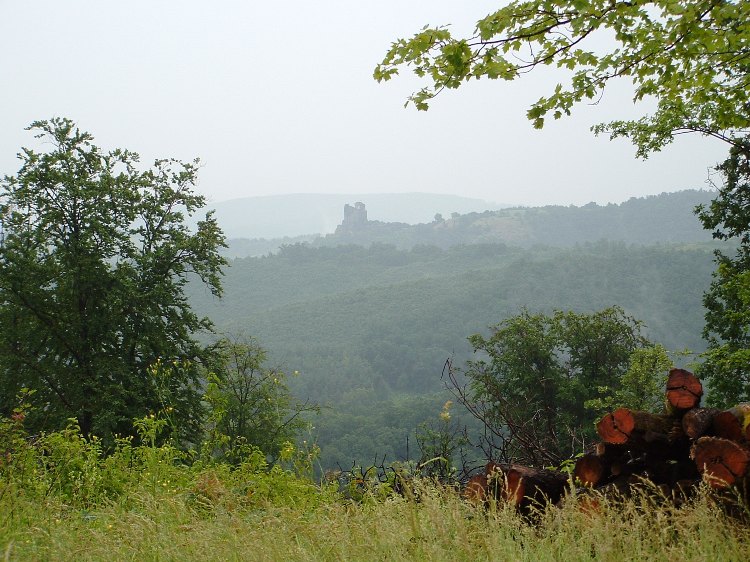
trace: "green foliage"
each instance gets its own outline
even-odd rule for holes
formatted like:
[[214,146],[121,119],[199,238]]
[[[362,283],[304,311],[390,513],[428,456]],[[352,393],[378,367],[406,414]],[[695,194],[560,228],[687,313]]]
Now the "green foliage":
[[635,410],[659,413],[664,410],[664,391],[667,379],[667,371],[674,366],[666,349],[661,344],[657,345],[636,349],[630,354],[628,370],[620,377],[619,387],[613,388],[606,386],[599,386],[598,391],[603,396],[586,401],[585,407],[594,411],[599,415],[619,407],[625,407]]
[[[26,433],[21,416],[0,418],[0,444],[15,443],[10,464],[5,450],[0,468],[0,551],[11,560],[104,559],[233,559],[240,553],[262,560],[367,560],[371,559],[456,560],[498,559],[519,560],[562,559],[622,560],[622,552],[637,552],[639,559],[740,560],[750,546],[748,527],[722,513],[720,504],[704,490],[679,509],[650,490],[623,501],[597,495],[598,510],[582,510],[574,492],[561,505],[539,510],[532,522],[506,506],[476,507],[461,499],[453,487],[436,486],[434,481],[414,479],[407,465],[379,474],[369,470],[359,471],[360,479],[351,479],[351,494],[339,494],[333,485],[318,486],[305,477],[276,465],[269,469],[264,454],[257,449],[239,465],[192,463],[171,444],[151,446],[149,434],[158,434],[157,416],[139,421],[141,445],[132,445],[132,437],[118,440],[115,452],[104,458],[99,448],[76,432],[75,426],[43,436],[43,443]],[[28,403],[22,394],[17,413],[27,412]],[[292,459],[298,452],[287,447],[284,456]]]
[[[48,151],[39,153],[25,147],[19,155],[22,165],[17,175],[2,179],[0,213],[4,235],[0,249],[0,412],[9,412],[11,398],[23,386],[35,389],[34,402],[38,407],[28,421],[36,430],[66,428],[68,418],[75,418],[84,436],[132,432],[131,420],[168,407],[180,440],[197,436],[201,415],[198,365],[207,355],[192,334],[210,329],[211,323],[193,312],[183,291],[189,278],[200,279],[216,296],[221,293],[220,274],[225,261],[217,252],[224,243],[220,228],[209,214],[192,233],[184,222],[206,203],[203,197],[191,191],[197,180],[198,161],[157,160],[151,169],[138,171],[138,154],[118,149],[106,153],[92,143],[93,137],[66,119],[34,122],[29,128],[47,143]],[[160,362],[156,376],[150,369]]]
[[[302,375],[286,379],[292,394],[302,400],[308,398],[324,407],[315,420],[314,440],[320,445],[323,469],[349,468],[355,462],[367,465],[386,454],[387,461],[420,459],[412,430],[421,423],[432,419],[449,397],[439,377],[447,357],[453,357],[457,366],[472,356],[466,336],[513,315],[526,304],[531,313],[552,313],[555,307],[587,314],[615,304],[646,323],[648,339],[661,342],[669,349],[703,349],[701,295],[711,278],[713,245],[669,245],[646,247],[601,242],[568,249],[538,247],[525,250],[490,244],[412,250],[355,247],[297,248],[294,256],[286,254],[232,261],[224,281],[226,292],[220,304],[196,286],[190,298],[198,313],[212,317],[221,331],[251,330],[269,351],[270,363],[283,365],[286,373],[298,369]],[[638,209],[648,218],[650,205],[669,206],[672,202],[658,198],[638,202]],[[462,408],[455,407],[451,413],[472,431],[480,430]],[[693,204],[688,196],[684,218],[688,221]]]
[[462,373],[469,381],[469,392],[461,393],[460,382],[455,385],[465,406],[483,422],[496,441],[487,444],[499,449],[492,452],[492,458],[501,456],[538,466],[556,465],[580,449],[587,439],[592,438],[594,416],[584,408],[585,401],[594,397],[598,386],[620,388],[622,377],[627,371],[631,354],[650,343],[641,335],[642,324],[618,307],[613,307],[591,314],[557,311],[553,315],[533,314],[525,310],[495,326],[490,338],[477,334],[468,338],[480,358],[469,361]]
[[[596,495],[597,510],[583,509],[572,495],[562,505],[538,510],[533,520],[501,505],[486,508],[469,504],[452,489],[423,481],[413,484],[418,501],[393,495],[380,502],[370,495],[358,503],[317,487],[301,488],[304,481],[285,474],[256,473],[250,466],[246,472],[224,468],[198,473],[176,492],[136,490],[130,503],[108,502],[84,510],[65,505],[53,497],[43,500],[22,495],[16,499],[16,517],[8,518],[7,503],[0,503],[0,550],[8,560],[130,560],[234,559],[311,561],[356,560],[474,561],[479,560],[596,560],[617,562],[621,560],[744,560],[750,545],[750,527],[722,512],[719,503],[702,489],[694,500],[678,508],[650,490],[625,501]],[[259,484],[270,479],[286,495],[283,501],[262,501]]]
[[459,470],[455,463],[458,451],[470,443],[461,425],[453,418],[452,411],[453,402],[449,400],[444,404],[439,416],[439,422],[427,421],[419,425],[416,431],[416,438],[421,454],[417,465],[419,472],[423,475],[437,478],[444,482],[452,481]]
[[64,429],[31,437],[24,425],[29,404],[22,399],[18,411],[8,418],[0,418],[0,528],[23,523],[30,516],[23,508],[30,502],[52,506],[58,517],[77,517],[92,521],[97,518],[92,512],[111,505],[142,513],[150,507],[145,498],[154,503],[182,500],[185,508],[203,516],[223,510],[244,512],[267,507],[296,505],[302,508],[310,508],[337,497],[332,490],[313,485],[311,468],[318,452],[317,448],[297,449],[289,443],[284,453],[284,462],[270,467],[263,452],[256,447],[249,451],[239,464],[192,462],[193,456],[181,451],[171,442],[159,443],[159,434],[167,428],[165,420],[152,415],[134,421],[140,445],[133,445],[134,437],[116,437],[114,447],[105,455],[101,441],[95,436],[84,438],[74,419]]
[[744,139],[740,145],[732,148],[729,158],[718,168],[723,180],[716,197],[709,207],[702,206],[698,208],[698,214],[705,228],[712,231],[715,238],[735,242],[738,246],[733,259],[720,251],[715,251],[717,266],[710,288],[704,295],[704,305],[706,309],[704,335],[710,345],[700,372],[707,380],[710,389],[709,400],[713,404],[727,407],[738,402],[750,400],[750,140]]
[[375,68],[374,78],[379,81],[389,80],[403,67],[410,67],[417,76],[427,79],[430,84],[408,98],[420,110],[427,110],[429,101],[445,88],[457,88],[473,78],[513,80],[537,68],[552,65],[566,70],[567,83],[557,85],[553,91],[533,104],[526,114],[536,128],[542,128],[548,115],[556,119],[571,113],[573,106],[582,101],[598,100],[611,80],[623,77],[634,85],[634,101],[656,98],[657,106],[654,113],[633,121],[616,121],[594,127],[595,132],[608,132],[612,137],[626,136],[637,146],[639,156],[645,156],[671,142],[676,134],[692,130],[733,143],[750,124],[746,53],[750,43],[750,32],[746,24],[750,17],[750,4],[723,0],[707,3],[700,0],[631,2],[603,0],[526,0],[512,2],[478,21],[472,38],[456,38],[444,27],[425,27],[411,38],[395,41],[381,63]]
[[286,460],[284,452],[304,429],[310,426],[305,414],[318,412],[320,408],[308,402],[303,404],[294,402],[286,382],[286,375],[281,370],[265,367],[266,352],[254,339],[224,338],[215,344],[216,354],[207,377],[205,399],[209,406],[209,428],[210,436],[207,454],[239,464],[249,451],[258,448],[271,458]]
[[5,502],[8,513],[12,516],[15,508],[14,499],[25,492],[22,491],[35,489],[38,483],[34,462],[36,458],[36,451],[27,438],[27,433],[24,427],[24,423],[31,406],[28,400],[34,392],[27,389],[21,389],[16,399],[15,407],[9,417],[0,417],[0,502]]

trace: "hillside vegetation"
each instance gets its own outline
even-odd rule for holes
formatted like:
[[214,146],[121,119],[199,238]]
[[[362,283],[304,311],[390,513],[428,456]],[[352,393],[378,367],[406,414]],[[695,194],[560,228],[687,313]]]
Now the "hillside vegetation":
[[524,249],[495,244],[458,246],[447,249],[421,245],[405,251],[384,244],[314,248],[303,245],[286,246],[277,255],[233,260],[225,275],[225,297],[220,301],[203,292],[193,291],[192,301],[197,310],[213,319],[219,331],[251,333],[259,339],[275,362],[302,374],[291,382],[294,393],[328,407],[314,421],[325,467],[371,461],[378,453],[392,460],[406,457],[407,438],[419,422],[436,417],[449,396],[442,391],[441,371],[446,358],[453,357],[457,364],[468,358],[471,350],[466,338],[473,333],[488,333],[488,327],[526,308],[538,313],[559,309],[589,312],[617,304],[646,323],[646,336],[672,349],[702,350],[702,294],[710,281],[713,263],[712,245],[633,246],[603,242],[565,249],[544,248]]
[[[582,489],[566,497],[561,507],[552,506],[525,516],[505,504],[476,505],[461,498],[455,489],[422,479],[404,479],[408,491],[399,496],[390,483],[343,481],[315,485],[309,478],[310,456],[290,448],[282,463],[270,469],[257,449],[235,468],[204,457],[191,459],[170,445],[134,444],[123,439],[109,456],[102,455],[100,444],[82,439],[74,426],[30,440],[22,427],[23,418],[1,419],[3,455],[0,467],[0,547],[5,560],[312,560],[529,560],[745,560],[750,549],[750,529],[712,498],[705,486],[691,502],[678,509],[648,489],[625,501],[597,495],[598,509],[581,508]],[[154,421],[141,420],[141,427],[149,434]]]
[[411,193],[370,193],[344,194],[304,193],[250,197],[210,203],[205,208],[213,210],[225,233],[230,238],[270,238],[332,233],[341,220],[341,211],[345,203],[360,201],[366,204],[375,219],[388,222],[419,223],[428,222],[437,214],[466,213],[503,207],[484,200],[455,195],[415,192]]
[[[417,245],[432,245],[445,248],[460,244],[499,243],[528,248],[538,245],[566,247],[593,241],[606,240],[637,244],[711,242],[711,234],[702,228],[692,212],[697,205],[710,203],[716,192],[697,190],[686,190],[678,192],[631,199],[620,204],[572,206],[521,207],[465,213],[453,213],[432,217],[417,224],[390,221],[381,209],[367,207],[369,221],[347,228],[338,228],[335,233],[280,239],[257,239],[237,238],[230,234],[229,247],[225,253],[231,257],[261,256],[276,250],[283,244],[305,242],[317,247],[347,244],[369,245],[373,243],[390,244],[402,249],[409,249]],[[341,223],[341,206],[335,219]],[[276,215],[283,221],[284,213],[281,209]]]

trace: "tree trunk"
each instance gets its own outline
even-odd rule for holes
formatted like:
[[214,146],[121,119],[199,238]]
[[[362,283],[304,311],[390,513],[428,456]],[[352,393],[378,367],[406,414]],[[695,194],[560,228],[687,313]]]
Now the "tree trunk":
[[525,508],[535,504],[543,505],[547,502],[556,503],[562,495],[568,482],[568,476],[564,473],[548,470],[531,468],[519,465],[498,465],[494,464],[488,478],[491,487],[493,479],[498,484],[499,500],[504,500],[519,508]]
[[620,408],[606,415],[597,423],[597,430],[599,435],[606,444],[627,444],[635,437],[644,436],[648,431],[653,441],[656,437],[656,434],[673,435],[675,428],[675,421],[672,417],[631,410],[626,408]]
[[710,433],[713,433],[713,423],[715,416],[721,411],[713,408],[693,408],[684,414],[682,421],[682,428],[688,438],[692,439],[696,439]]
[[714,435],[727,439],[738,442],[746,441],[749,437],[748,432],[750,432],[750,403],[742,403],[730,409],[716,414],[713,420]]
[[90,437],[93,426],[93,416],[92,412],[88,410],[84,410],[78,417],[79,428],[82,436],[86,439]]

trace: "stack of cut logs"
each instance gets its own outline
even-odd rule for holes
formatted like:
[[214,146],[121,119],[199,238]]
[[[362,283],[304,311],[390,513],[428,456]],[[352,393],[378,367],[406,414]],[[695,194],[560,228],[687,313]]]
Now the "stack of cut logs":
[[[679,502],[704,479],[713,489],[722,490],[732,488],[749,500],[746,479],[750,480],[750,404],[745,403],[725,411],[699,407],[703,391],[701,383],[695,375],[683,369],[672,369],[669,374],[666,392],[667,414],[656,414],[620,408],[604,416],[596,425],[601,441],[594,449],[578,458],[573,473],[577,484],[602,491],[628,494],[634,486],[642,486],[647,480],[665,496]],[[490,462],[483,473],[472,477],[465,488],[464,496],[476,500],[486,500],[490,495],[521,508],[539,502],[558,502],[572,479],[563,472]]]

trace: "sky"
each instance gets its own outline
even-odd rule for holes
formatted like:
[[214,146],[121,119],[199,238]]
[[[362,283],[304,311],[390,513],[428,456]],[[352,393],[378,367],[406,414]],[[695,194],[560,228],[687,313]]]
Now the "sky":
[[395,39],[413,34],[425,25],[450,24],[454,33],[471,34],[476,20],[500,6],[494,1],[382,0],[376,3],[338,0],[255,2],[248,1],[136,0],[117,2],[106,0],[0,0],[0,175],[18,172],[17,153],[22,146],[42,148],[25,128],[31,121],[64,115],[94,135],[102,149],[127,148],[140,153],[144,165],[163,157],[203,161],[198,189],[211,201],[289,193],[372,193],[423,192],[456,194],[506,204],[545,205],[621,202],[629,198],[689,188],[706,188],[710,168],[725,157],[726,147],[719,142],[689,134],[646,161],[636,160],[634,148],[626,141],[593,136],[589,129],[594,123],[640,115],[645,109],[634,107],[626,83],[608,89],[599,105],[578,105],[572,117],[554,122],[537,132],[524,115],[531,103],[551,90],[564,76],[553,70],[514,82],[476,81],[438,96],[427,113],[403,107],[406,97],[421,86],[417,79],[406,74],[385,84],[375,83],[371,73]]

